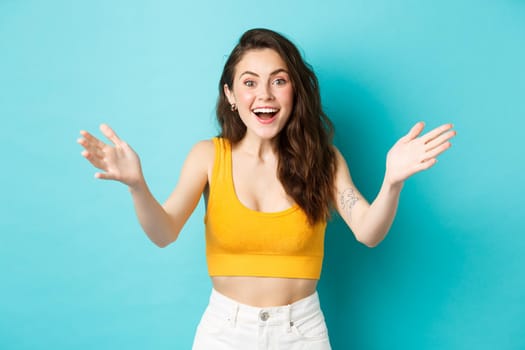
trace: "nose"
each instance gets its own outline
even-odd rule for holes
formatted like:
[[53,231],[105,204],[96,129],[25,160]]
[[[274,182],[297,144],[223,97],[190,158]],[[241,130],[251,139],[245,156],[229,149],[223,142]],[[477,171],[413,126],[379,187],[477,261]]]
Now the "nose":
[[274,97],[272,92],[271,85],[270,83],[266,84],[261,84],[260,86],[260,90],[258,96],[259,99],[264,101],[265,100],[273,100]]

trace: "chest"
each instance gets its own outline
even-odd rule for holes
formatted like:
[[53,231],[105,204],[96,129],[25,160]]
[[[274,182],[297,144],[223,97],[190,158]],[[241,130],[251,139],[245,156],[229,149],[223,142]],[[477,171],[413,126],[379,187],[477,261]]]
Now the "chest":
[[245,206],[253,210],[264,212],[275,212],[285,210],[289,208],[293,205],[293,200],[287,194],[277,176],[277,160],[262,161],[234,153],[232,156],[232,177],[235,193],[239,201]]

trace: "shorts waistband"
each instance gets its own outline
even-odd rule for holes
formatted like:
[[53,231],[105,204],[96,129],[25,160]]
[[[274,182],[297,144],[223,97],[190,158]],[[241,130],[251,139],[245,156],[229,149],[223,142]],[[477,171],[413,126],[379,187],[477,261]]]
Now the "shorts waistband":
[[257,307],[240,303],[220,293],[212,288],[208,310],[218,315],[227,315],[228,319],[233,323],[240,321],[247,323],[292,324],[297,320],[306,318],[321,312],[318,294],[319,293],[315,292],[309,296],[288,305],[271,307]]

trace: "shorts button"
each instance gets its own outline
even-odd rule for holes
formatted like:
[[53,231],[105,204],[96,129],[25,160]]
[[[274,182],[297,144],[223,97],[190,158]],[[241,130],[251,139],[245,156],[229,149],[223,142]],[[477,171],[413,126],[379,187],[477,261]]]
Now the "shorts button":
[[263,310],[260,314],[260,318],[262,321],[266,321],[268,320],[270,316],[268,312],[264,311]]

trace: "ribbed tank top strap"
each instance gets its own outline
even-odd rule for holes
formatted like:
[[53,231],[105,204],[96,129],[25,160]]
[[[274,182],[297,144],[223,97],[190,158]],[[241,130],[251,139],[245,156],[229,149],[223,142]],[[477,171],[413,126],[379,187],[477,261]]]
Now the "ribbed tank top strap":
[[231,198],[232,193],[230,193],[231,188],[230,183],[232,176],[232,169],[231,146],[229,140],[218,137],[212,138],[215,148],[215,156],[210,188],[210,197],[209,199],[212,204],[214,198],[221,198],[222,201],[227,198]]

